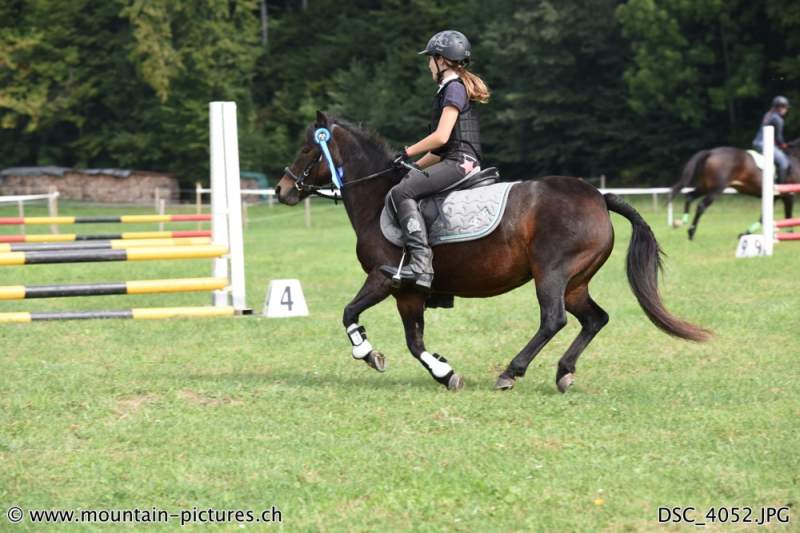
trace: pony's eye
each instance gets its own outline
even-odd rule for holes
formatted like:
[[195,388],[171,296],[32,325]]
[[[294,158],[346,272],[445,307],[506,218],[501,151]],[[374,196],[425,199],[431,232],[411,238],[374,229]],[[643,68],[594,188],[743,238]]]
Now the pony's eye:
[[307,154],[311,152],[311,148],[307,146],[304,146],[301,151],[302,154]]

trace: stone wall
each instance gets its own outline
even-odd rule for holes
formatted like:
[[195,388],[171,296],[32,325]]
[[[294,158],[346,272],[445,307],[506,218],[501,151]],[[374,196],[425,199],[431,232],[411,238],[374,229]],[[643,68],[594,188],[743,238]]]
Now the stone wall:
[[46,193],[53,186],[60,192],[60,199],[108,203],[133,203],[152,204],[155,198],[155,190],[161,188],[160,197],[176,203],[179,198],[179,182],[173,175],[154,172],[140,171],[90,171],[86,173],[79,170],[65,170],[60,176],[56,173],[32,173],[27,168],[25,173],[15,174],[12,169],[7,169],[0,178],[0,195],[17,195]]

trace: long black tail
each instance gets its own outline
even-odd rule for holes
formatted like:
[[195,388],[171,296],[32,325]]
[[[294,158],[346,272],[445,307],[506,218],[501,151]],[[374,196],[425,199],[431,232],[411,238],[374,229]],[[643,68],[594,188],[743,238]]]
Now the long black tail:
[[680,192],[682,188],[690,185],[695,178],[697,174],[698,169],[702,167],[711,151],[709,150],[701,150],[693,155],[684,167],[680,180],[673,186],[668,200],[672,201]]
[[701,342],[709,339],[714,335],[711,331],[682,320],[669,313],[664,306],[658,290],[658,273],[662,269],[661,258],[663,253],[650,227],[636,210],[614,194],[605,194],[604,198],[608,209],[627,218],[632,223],[632,236],[627,255],[627,275],[630,286],[640,305],[652,323],[668,334],[689,340]]

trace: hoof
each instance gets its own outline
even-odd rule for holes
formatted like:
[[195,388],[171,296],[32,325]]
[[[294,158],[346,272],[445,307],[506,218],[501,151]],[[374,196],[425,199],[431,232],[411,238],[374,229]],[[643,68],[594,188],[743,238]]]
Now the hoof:
[[447,386],[448,390],[453,391],[458,391],[464,388],[464,381],[462,377],[458,374],[454,373],[449,379]]
[[371,351],[364,360],[370,367],[381,373],[385,372],[386,368],[386,364],[384,355],[381,352]]
[[672,226],[674,228],[679,228],[683,226],[683,222],[680,220],[674,220]]
[[557,385],[558,389],[563,395],[567,390],[575,381],[574,374],[568,373],[563,376],[557,381]]
[[495,385],[495,390],[508,390],[512,389],[515,383],[515,379],[503,376],[500,376],[497,381]]

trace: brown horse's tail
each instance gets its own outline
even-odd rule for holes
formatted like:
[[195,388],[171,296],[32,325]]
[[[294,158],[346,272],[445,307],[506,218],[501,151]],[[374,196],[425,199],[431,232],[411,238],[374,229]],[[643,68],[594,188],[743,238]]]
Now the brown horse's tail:
[[714,333],[705,329],[682,320],[669,313],[664,306],[658,291],[658,273],[662,269],[661,258],[663,253],[650,227],[636,210],[614,194],[605,194],[604,198],[608,209],[627,218],[632,223],[632,236],[627,255],[627,275],[630,286],[640,305],[652,323],[668,334],[689,340],[701,342],[710,339]]
[[698,169],[701,168],[710,153],[710,150],[701,150],[693,155],[684,167],[680,180],[673,186],[668,199],[671,201],[679,194],[682,188],[688,186],[696,177]]

